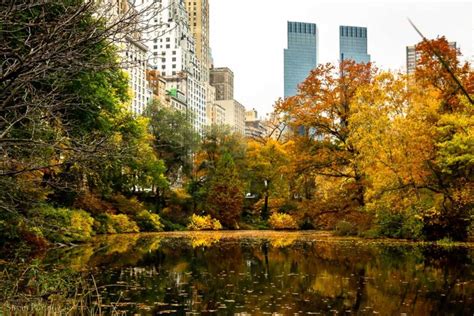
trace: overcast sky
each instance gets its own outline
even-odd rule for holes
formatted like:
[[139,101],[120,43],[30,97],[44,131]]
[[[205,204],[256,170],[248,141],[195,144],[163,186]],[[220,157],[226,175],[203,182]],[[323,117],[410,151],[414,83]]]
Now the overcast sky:
[[256,108],[261,116],[265,113],[270,112],[275,101],[283,95],[283,49],[287,47],[287,21],[315,22],[319,30],[319,50],[318,63],[336,62],[339,54],[339,25],[363,26],[368,28],[368,52],[378,67],[386,69],[404,69],[406,61],[405,52],[407,45],[413,45],[421,39],[406,20],[408,16],[429,39],[443,34],[451,41],[456,41],[464,56],[469,57],[473,55],[473,6],[471,1],[446,1],[442,2],[422,1],[351,1],[287,0],[210,0],[210,40],[215,67],[227,66],[234,71],[234,98],[243,104],[247,109]]

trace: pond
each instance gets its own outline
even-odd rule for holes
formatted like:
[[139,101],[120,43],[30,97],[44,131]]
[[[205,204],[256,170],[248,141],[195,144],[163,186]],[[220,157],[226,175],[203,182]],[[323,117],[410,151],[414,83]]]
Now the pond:
[[159,314],[262,315],[268,314],[287,315],[329,314],[434,315],[474,315],[474,268],[473,263],[474,245],[467,244],[445,247],[429,244],[330,237],[324,234],[312,232],[245,232],[206,232],[166,233],[110,236],[97,238],[94,243],[68,249],[52,249],[41,259],[46,263],[90,272],[95,278],[104,310],[124,311],[128,314],[155,315]]

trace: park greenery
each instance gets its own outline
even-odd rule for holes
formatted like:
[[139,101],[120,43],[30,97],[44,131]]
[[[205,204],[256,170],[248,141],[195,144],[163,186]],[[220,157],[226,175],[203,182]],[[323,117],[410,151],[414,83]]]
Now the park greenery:
[[[351,61],[317,66],[300,86],[298,95],[276,102],[274,116],[278,122],[262,138],[246,138],[223,126],[210,126],[201,136],[193,130],[192,115],[163,107],[158,100],[152,101],[142,116],[135,116],[127,110],[131,99],[127,79],[110,36],[111,28],[93,14],[93,7],[80,1],[66,1],[67,5],[50,2],[20,5],[1,17],[11,32],[4,32],[0,50],[3,66],[0,80],[0,240],[3,245],[23,244],[42,248],[54,243],[68,244],[88,241],[93,235],[167,230],[268,229],[325,229],[348,235],[433,240],[466,240],[470,236],[474,214],[474,107],[433,52],[440,54],[463,87],[472,95],[474,91],[474,73],[469,64],[460,62],[460,53],[451,47],[444,37],[419,44],[420,60],[414,76],[382,71],[371,64],[357,64]],[[284,132],[275,137],[274,129],[285,126]]]

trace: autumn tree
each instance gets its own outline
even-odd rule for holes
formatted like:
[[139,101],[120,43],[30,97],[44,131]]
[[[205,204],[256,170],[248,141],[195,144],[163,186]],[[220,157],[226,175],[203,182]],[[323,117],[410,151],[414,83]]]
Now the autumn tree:
[[292,145],[291,142],[283,144],[271,138],[262,139],[258,141],[249,140],[248,144],[247,155],[248,166],[250,177],[251,188],[250,192],[263,195],[264,203],[261,213],[262,219],[267,220],[269,215],[268,203],[270,195],[280,198],[287,199],[289,195],[287,178],[284,176],[287,172],[287,166],[290,161],[288,147]]
[[[351,102],[355,96],[358,88],[371,82],[376,71],[371,64],[356,64],[353,60],[341,61],[338,68],[330,64],[321,65],[312,71],[308,77],[299,87],[297,95],[278,102],[276,108],[278,112],[286,114],[287,120],[293,130],[304,130],[304,133],[295,133],[294,139],[297,153],[294,172],[302,175],[299,181],[303,181],[305,190],[295,195],[311,199],[313,195],[312,189],[316,176],[321,181],[340,181],[339,189],[342,196],[337,206],[333,205],[332,209],[323,211],[342,211],[354,209],[365,205],[364,195],[365,191],[365,176],[357,163],[356,158],[358,154],[357,150],[350,141],[351,128],[350,123],[350,118],[352,114]],[[319,189],[325,189],[320,184]],[[323,196],[326,193],[319,191]]]
[[239,178],[237,169],[232,157],[229,153],[224,153],[219,159],[214,174],[210,183],[209,190],[207,197],[207,208],[212,217],[216,218],[225,226],[229,228],[238,228],[238,221],[242,212],[244,195],[242,184]]
[[467,72],[468,66],[458,64],[456,50],[450,47],[444,38],[418,45],[422,57],[413,78],[382,72],[371,84],[360,88],[352,104],[354,112],[350,120],[353,130],[351,140],[359,154],[358,161],[366,175],[369,187],[366,193],[367,209],[373,209],[380,217],[402,215],[403,220],[400,227],[403,237],[438,239],[446,236],[455,239],[465,239],[471,220],[473,188],[472,141],[473,130],[472,113],[473,109],[448,72],[434,55],[432,49],[436,50],[446,62],[452,72],[472,94],[471,74]]
[[239,175],[240,180],[246,177],[246,143],[242,136],[236,133],[233,133],[229,127],[225,126],[212,125],[205,130],[199,148],[194,155],[194,165],[192,177],[187,185],[187,189],[193,200],[193,207],[195,212],[198,212],[206,207],[205,205],[212,180],[216,172],[218,162],[224,154],[230,155],[237,169],[240,170]]

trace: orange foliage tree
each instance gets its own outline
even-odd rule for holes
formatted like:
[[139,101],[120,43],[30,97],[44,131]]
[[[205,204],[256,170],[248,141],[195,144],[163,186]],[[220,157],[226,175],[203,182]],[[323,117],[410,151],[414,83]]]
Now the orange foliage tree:
[[295,179],[295,183],[301,181],[305,184],[302,196],[308,199],[313,199],[312,187],[315,177],[319,178],[321,182],[317,183],[315,190],[324,195],[329,192],[324,192],[324,181],[338,181],[342,197],[338,202],[332,205],[333,209],[324,211],[339,211],[355,209],[364,205],[365,177],[356,160],[358,153],[350,140],[351,129],[350,118],[352,114],[351,103],[356,94],[357,88],[372,82],[376,69],[370,64],[358,64],[351,60],[347,60],[340,63],[338,68],[330,64],[321,65],[314,69],[306,80],[301,84],[297,95],[278,102],[276,106],[277,111],[286,115],[289,124],[293,130],[300,130],[304,129],[304,133],[294,133],[295,146],[298,153],[295,158],[294,174],[301,174],[303,179]]
[[[408,226],[403,228],[402,236],[418,237],[423,236],[430,239],[438,239],[446,236],[454,239],[465,239],[471,221],[473,205],[474,130],[473,107],[462,94],[459,86],[452,77],[453,73],[469,93],[473,94],[472,85],[472,75],[467,64],[461,65],[457,58],[458,52],[443,38],[423,43],[417,46],[421,57],[417,66],[414,78],[385,73],[376,76],[372,83],[359,88],[357,95],[352,104],[353,114],[350,120],[352,131],[350,139],[359,154],[359,165],[364,171],[368,184],[366,198],[369,202],[368,209],[403,215]],[[434,54],[435,50],[450,68],[451,75]]]

